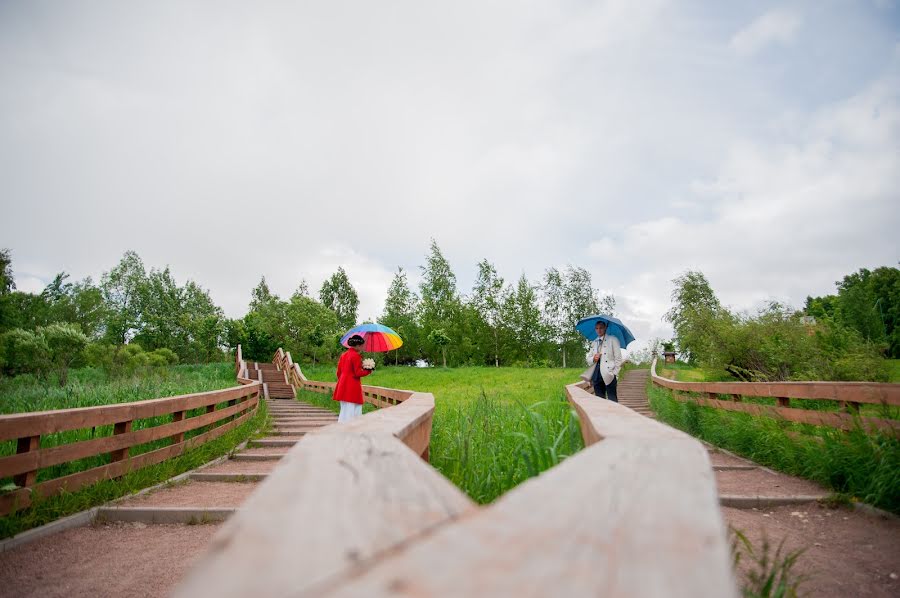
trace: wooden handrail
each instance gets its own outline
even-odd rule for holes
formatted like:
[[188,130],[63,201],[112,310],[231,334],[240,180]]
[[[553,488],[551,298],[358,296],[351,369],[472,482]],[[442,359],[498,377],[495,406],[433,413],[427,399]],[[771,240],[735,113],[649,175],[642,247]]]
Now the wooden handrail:
[[215,538],[209,551],[176,591],[175,596],[213,595],[224,597],[252,595],[467,596],[559,595],[653,596],[734,598],[737,594],[714,479],[707,454],[696,440],[608,401],[599,401],[574,384],[565,389],[579,415],[588,447],[542,475],[524,482],[489,506],[478,508],[437,472],[396,442],[401,435],[408,440],[433,409],[433,396],[415,392],[398,406],[373,412],[349,423],[330,426],[305,436]]
[[234,516],[228,520],[203,558],[176,592],[176,596],[281,596],[320,591],[351,570],[475,508],[471,500],[418,456],[427,454],[435,398],[430,393],[413,393],[397,406],[369,413],[351,422],[328,426],[305,435]]
[[[188,449],[218,437],[248,420],[256,413],[262,383],[239,376],[237,380],[240,385],[232,388],[121,404],[6,415],[0,416],[0,441],[16,440],[17,454],[0,458],[0,478],[11,477],[19,488],[0,495],[0,515],[31,505],[33,495],[50,496],[63,491],[72,492],[101,480],[119,477],[131,471],[175,457]],[[110,454],[111,463],[37,483],[37,474],[40,469],[104,454]],[[113,435],[41,448],[41,438],[55,433],[110,425],[114,427]],[[130,458],[128,453],[132,447],[168,438],[171,442],[166,446]],[[171,422],[148,427],[134,426],[137,421],[172,415]],[[187,440],[185,433],[231,419]],[[237,374],[247,374],[238,348],[236,362]],[[203,409],[201,414],[189,416],[190,411]],[[226,407],[215,408],[224,402]]]
[[[654,384],[672,390],[674,399],[682,401],[691,400],[703,406],[779,418],[789,421],[836,428],[844,430],[852,430],[861,426],[866,430],[900,431],[900,421],[870,417],[859,417],[858,412],[860,403],[900,406],[900,384],[860,382],[681,382],[659,376],[656,372],[657,361],[655,357],[651,364],[651,378]],[[838,401],[847,413],[833,412],[789,407],[791,399],[804,400],[823,400]],[[742,402],[743,397],[775,398],[778,405],[764,405]],[[678,391],[699,393],[704,396],[689,399],[677,393]],[[718,395],[724,395],[733,400],[720,400]]]

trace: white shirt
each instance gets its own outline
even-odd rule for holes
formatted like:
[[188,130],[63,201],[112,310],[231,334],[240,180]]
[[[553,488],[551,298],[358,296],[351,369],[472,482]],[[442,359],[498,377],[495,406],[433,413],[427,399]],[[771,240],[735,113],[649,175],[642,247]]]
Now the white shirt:
[[611,383],[618,374],[624,362],[621,352],[620,344],[617,337],[609,334],[592,341],[590,349],[586,356],[586,360],[589,365],[594,363],[593,358],[598,352],[601,356],[598,366],[604,381],[607,384]]

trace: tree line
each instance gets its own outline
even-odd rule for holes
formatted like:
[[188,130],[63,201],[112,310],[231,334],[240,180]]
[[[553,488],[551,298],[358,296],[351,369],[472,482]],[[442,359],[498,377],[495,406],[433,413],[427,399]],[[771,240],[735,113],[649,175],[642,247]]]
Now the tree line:
[[[252,291],[248,313],[241,319],[228,319],[203,287],[191,280],[177,285],[168,267],[148,269],[136,252],[130,251],[96,283],[89,277],[75,282],[63,271],[38,294],[16,290],[9,249],[0,251],[0,371],[8,375],[31,373],[45,377],[55,372],[63,385],[68,367],[94,364],[112,373],[130,372],[139,367],[176,363],[197,363],[227,359],[230,350],[240,343],[248,359],[268,360],[280,345],[291,352],[296,361],[316,363],[335,360],[342,349],[338,341],[343,332],[357,323],[359,298],[345,270],[341,267],[323,283],[315,298],[302,278],[291,297],[283,299],[272,293],[264,277]],[[396,330],[404,340],[403,347],[382,358],[399,365],[423,360],[444,365],[517,365],[546,366],[579,364],[585,343],[572,326],[579,318],[598,312],[615,313],[615,299],[610,295],[603,296],[592,286],[590,274],[583,267],[548,268],[539,282],[530,282],[523,274],[515,283],[507,283],[487,259],[478,264],[478,274],[470,294],[459,291],[455,273],[434,240],[421,267],[421,283],[413,289],[402,267],[394,275],[379,322]]]
[[722,305],[703,273],[691,270],[673,280],[672,306],[664,318],[674,326],[674,342],[682,358],[689,362],[725,371],[738,379],[748,381],[813,380],[858,380],[887,381],[890,375],[886,358],[900,358],[900,328],[900,268],[883,267],[872,271],[862,269],[836,282],[837,294],[820,297],[807,297],[804,308],[798,310],[774,300],[754,314],[733,312]]
[[[404,341],[402,348],[380,357],[389,363],[408,364],[421,360],[443,365],[491,365],[566,366],[576,362],[580,365],[585,343],[573,326],[582,317],[600,312],[615,313],[615,299],[610,295],[602,296],[592,285],[590,273],[586,269],[570,266],[564,269],[548,268],[539,282],[531,282],[523,275],[514,283],[507,283],[487,259],[481,260],[471,293],[465,294],[459,290],[455,273],[436,242],[432,241],[421,270],[421,281],[416,289],[411,286],[407,272],[400,267],[393,276],[379,322],[394,329]],[[226,323],[228,345],[240,344],[249,357],[267,359],[279,345],[290,351],[295,361],[317,362],[334,360],[342,349],[337,342],[341,334],[358,322],[359,297],[342,267],[322,284],[318,297],[312,297],[304,280],[287,300],[272,294],[264,278],[252,292],[250,310],[244,318]]]

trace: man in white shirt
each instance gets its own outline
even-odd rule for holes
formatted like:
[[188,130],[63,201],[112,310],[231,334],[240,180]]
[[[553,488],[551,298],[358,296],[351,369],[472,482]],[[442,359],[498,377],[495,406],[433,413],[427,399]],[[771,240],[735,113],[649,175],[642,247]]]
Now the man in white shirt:
[[607,326],[605,322],[598,321],[595,328],[599,338],[591,342],[591,347],[586,357],[588,364],[597,364],[592,380],[595,395],[612,401],[617,402],[617,376],[624,362],[619,341],[614,335],[607,335]]

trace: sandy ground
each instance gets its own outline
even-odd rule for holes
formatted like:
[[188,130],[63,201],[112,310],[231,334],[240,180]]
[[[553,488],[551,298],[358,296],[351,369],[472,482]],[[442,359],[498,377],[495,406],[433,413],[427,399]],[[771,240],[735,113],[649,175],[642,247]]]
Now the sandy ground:
[[740,471],[715,471],[719,495],[760,496],[826,496],[830,493],[825,489],[810,481],[778,473],[774,473],[763,469],[755,469]]
[[152,506],[163,507],[190,507],[223,508],[240,506],[256,487],[259,483],[247,482],[200,482],[194,481],[163,488],[144,495],[133,497],[117,505],[125,507],[148,507]]
[[78,528],[45,538],[3,554],[0,558],[0,596],[56,598],[99,597],[154,597],[168,595],[203,551],[219,525],[154,525],[113,523]]
[[[795,568],[797,573],[807,576],[809,580],[800,586],[801,594],[818,598],[887,597],[900,597],[900,520],[873,515],[849,508],[830,509],[815,503],[755,510],[722,509],[726,522],[746,535],[756,550],[762,547],[763,535],[767,536],[774,549],[784,539],[785,552],[805,549]],[[744,555],[738,574],[745,577],[750,564]]]
[[202,469],[202,473],[218,473],[241,474],[252,474],[267,473],[271,472],[278,463],[277,461],[238,461],[230,460],[220,464]]

